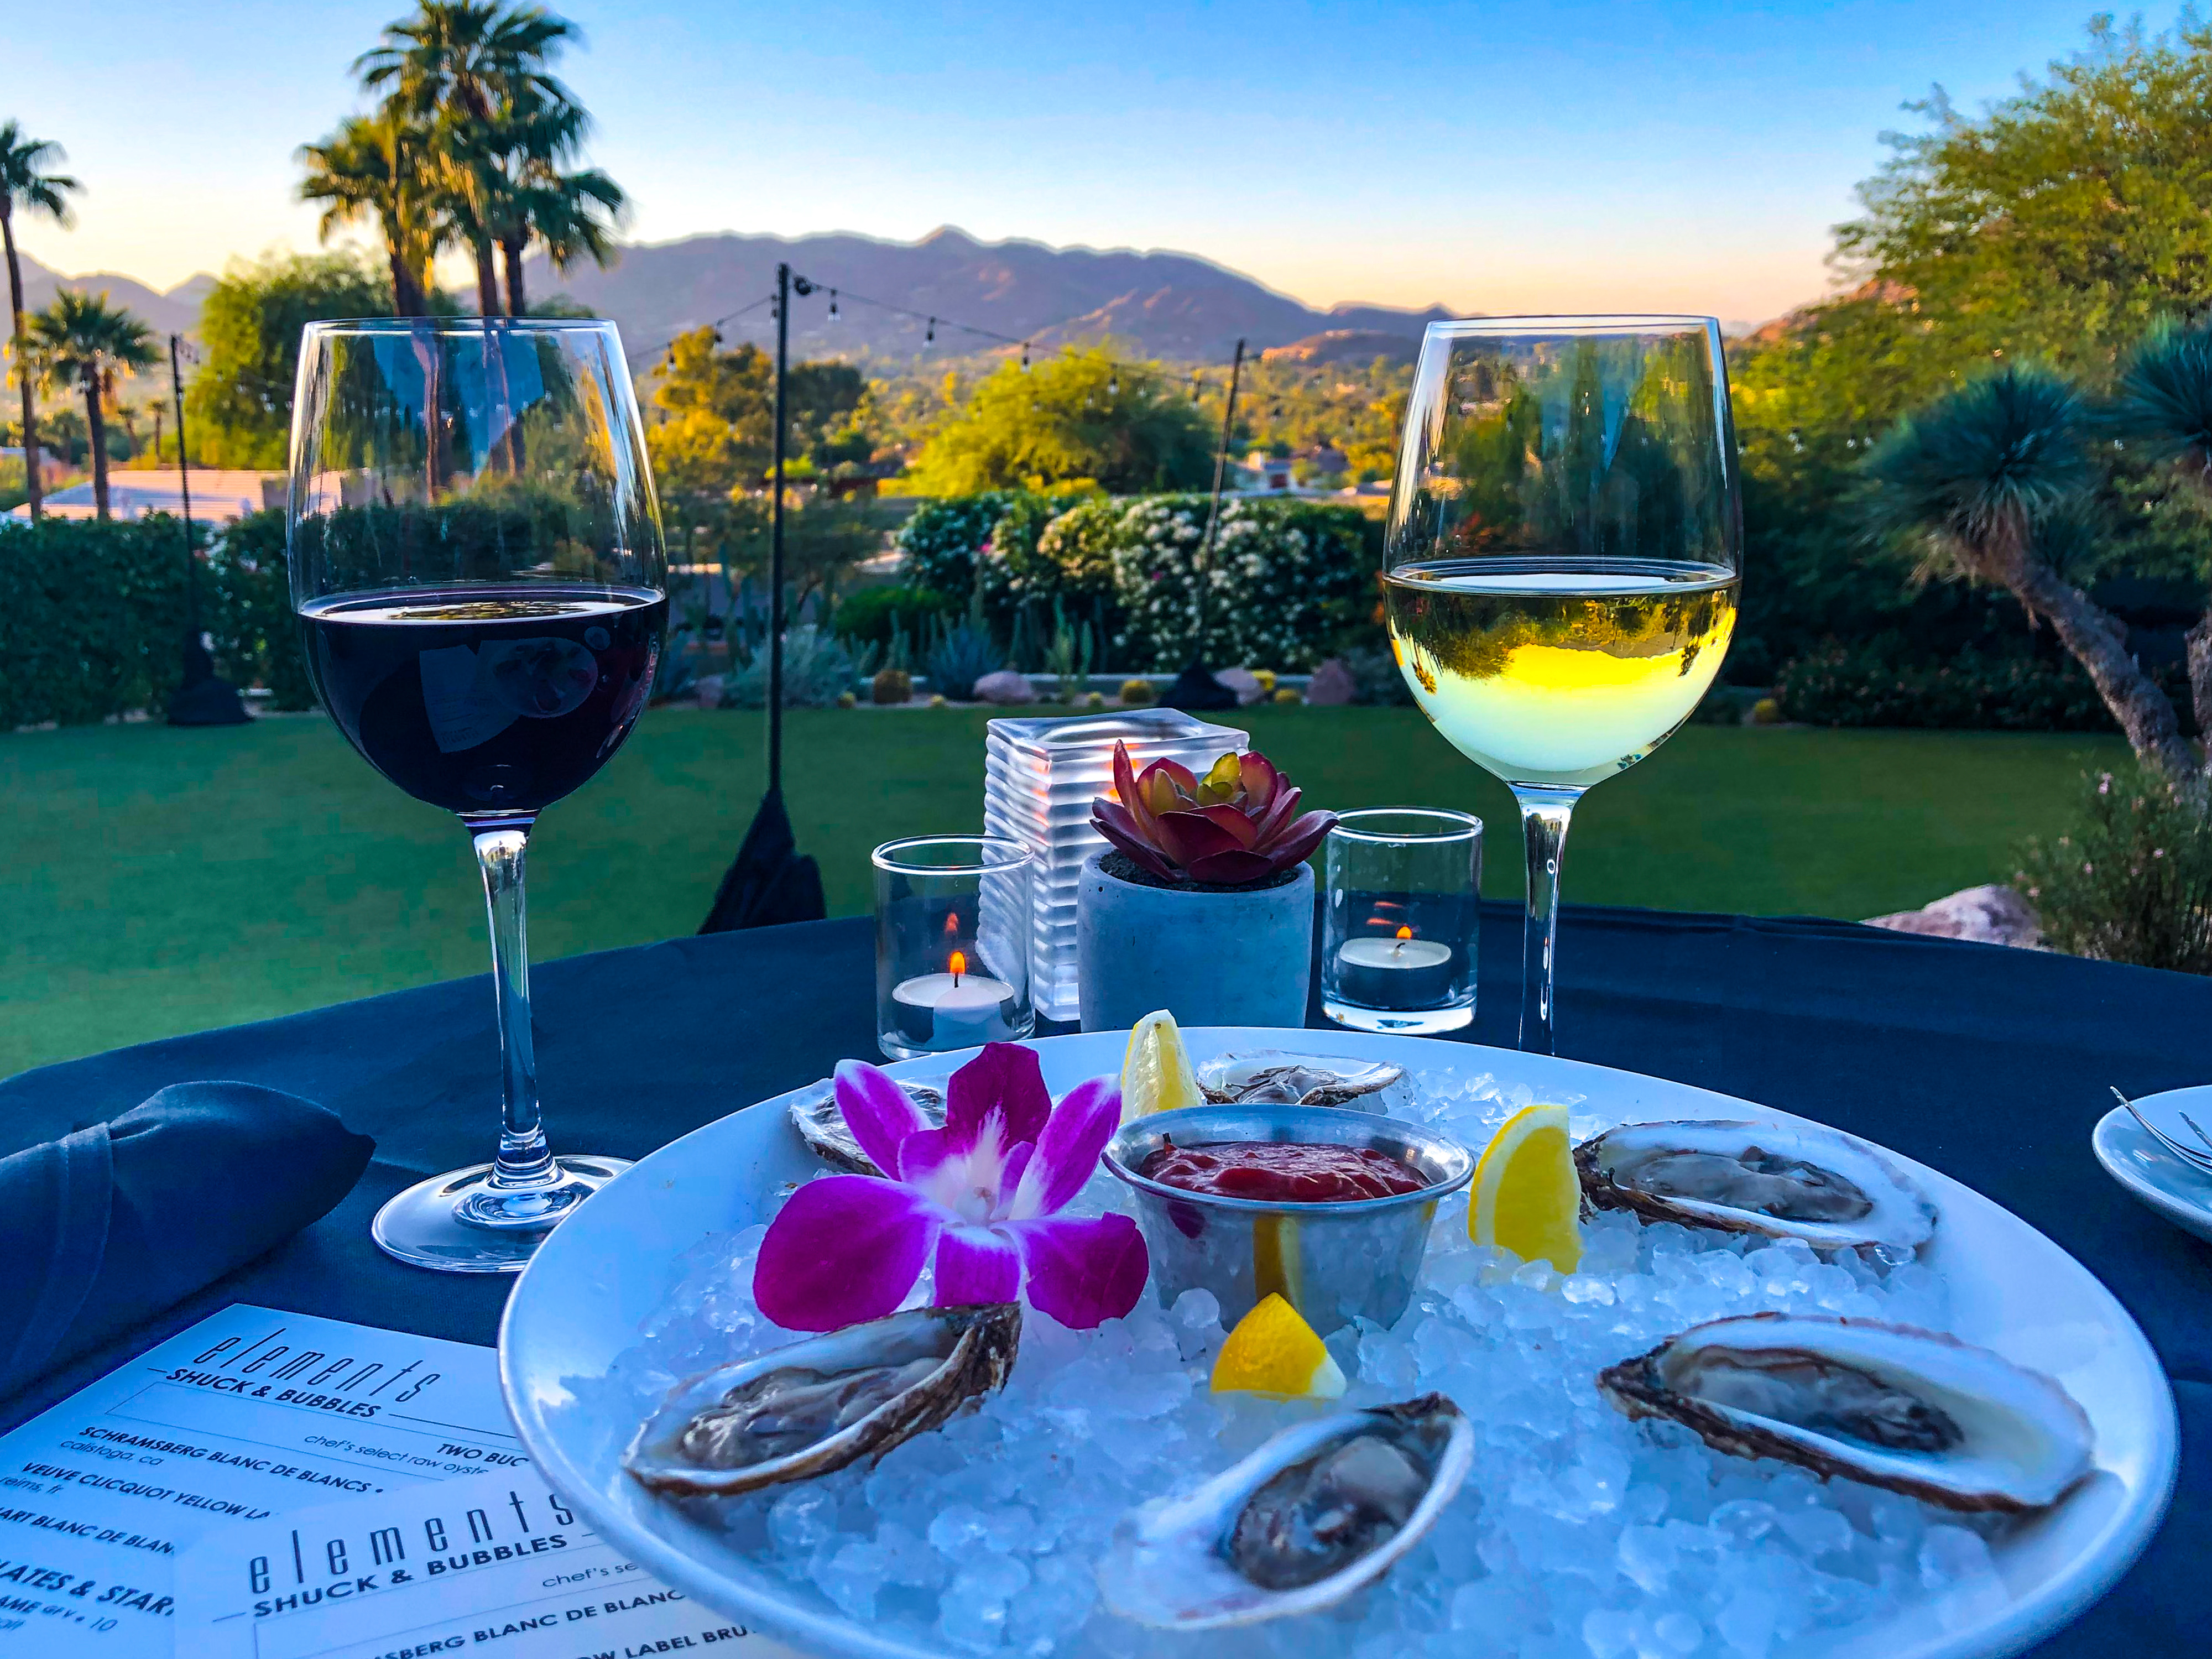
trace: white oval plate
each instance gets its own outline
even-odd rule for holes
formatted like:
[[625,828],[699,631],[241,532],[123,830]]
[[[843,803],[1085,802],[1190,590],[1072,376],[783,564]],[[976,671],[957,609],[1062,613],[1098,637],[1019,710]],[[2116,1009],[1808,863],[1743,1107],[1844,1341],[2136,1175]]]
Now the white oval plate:
[[[2094,1127],[2092,1140],[2094,1152],[2108,1174],[2141,1202],[2185,1231],[2212,1242],[2212,1176],[2192,1169],[2162,1146],[2122,1107],[2116,1107]],[[2194,1097],[2192,1115],[2201,1124],[2212,1103],[2212,1087],[2172,1092]]]
[[[653,1499],[624,1474],[618,1462],[643,1410],[594,1387],[670,1294],[681,1273],[678,1260],[704,1237],[764,1220],[777,1190],[819,1170],[787,1122],[786,1095],[709,1124],[652,1154],[603,1190],[551,1237],[519,1280],[506,1310],[500,1347],[502,1388],[522,1438],[543,1474],[617,1550],[663,1581],[801,1652],[854,1659],[948,1659],[947,1654],[843,1619],[824,1599],[804,1596],[684,1515]],[[2055,1510],[2008,1530],[1993,1556],[2011,1598],[1966,1627],[1944,1629],[1927,1604],[1907,1604],[1821,1654],[1879,1659],[1984,1659],[2019,1651],[2069,1621],[2113,1584],[2148,1541],[2161,1516],[2176,1474],[2177,1429],[2173,1395],[2146,1339],[2112,1295],[2080,1264],[2018,1218],[1939,1172],[1897,1158],[1942,1209],[1945,1219],[1924,1259],[1949,1281],[1955,1334],[2058,1378],[2087,1413],[2096,1436],[2096,1473]],[[1686,1085],[1575,1061],[1436,1040],[1345,1032],[1215,1028],[1186,1033],[1195,1054],[1270,1047],[1393,1060],[1415,1072],[1492,1075],[1547,1096],[1580,1095],[1577,1115],[1608,1121],[1709,1118],[1795,1121],[1791,1115]],[[1045,1080],[1055,1096],[1087,1077],[1119,1072],[1126,1034],[1101,1032],[1036,1041]],[[932,1080],[949,1074],[963,1054],[892,1065],[892,1074]]]

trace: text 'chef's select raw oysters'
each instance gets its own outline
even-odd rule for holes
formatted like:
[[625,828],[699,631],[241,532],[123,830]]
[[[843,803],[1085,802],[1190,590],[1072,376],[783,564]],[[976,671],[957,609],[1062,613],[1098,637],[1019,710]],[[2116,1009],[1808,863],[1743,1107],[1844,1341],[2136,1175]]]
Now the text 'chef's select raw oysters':
[[1599,1374],[1600,1390],[1630,1417],[1662,1416],[1686,1425],[1715,1449],[1742,1456],[1781,1458],[1829,1477],[1843,1476],[1962,1511],[2024,1511],[2053,1504],[2090,1469],[2093,1434],[2081,1407],[2052,1379],[1947,1335],[1874,1321],[1761,1313],[1701,1324]]
[[1908,1181],[1862,1141],[1817,1126],[1739,1121],[1668,1121],[1622,1125],[1583,1142],[1573,1153],[1584,1197],[1596,1208],[1632,1210],[1644,1218],[1798,1239],[1818,1250],[1871,1246],[1912,1251],[1929,1239],[1936,1222],[1936,1210]]
[[1122,1521],[1097,1574],[1106,1605],[1123,1616],[1157,1628],[1193,1630],[1251,1623],[1326,1608],[1380,1577],[1428,1531],[1457,1491],[1473,1462],[1474,1431],[1451,1400],[1432,1394],[1408,1402],[1331,1415],[1291,1427],[1184,1497],[1145,1504]]
[[1389,1062],[1366,1061],[1346,1056],[1318,1056],[1278,1051],[1219,1054],[1196,1069],[1197,1080],[1210,1102],[1216,1104],[1294,1104],[1382,1109],[1372,1097],[1405,1077],[1404,1067]]
[[1003,1386],[1012,1368],[1023,1322],[1018,1304],[913,1309],[797,1342],[706,1373],[679,1384],[638,1433],[623,1460],[630,1474],[652,1491],[678,1497],[727,1497],[779,1482],[813,1478],[887,1451],[917,1434],[935,1429],[969,1402]]

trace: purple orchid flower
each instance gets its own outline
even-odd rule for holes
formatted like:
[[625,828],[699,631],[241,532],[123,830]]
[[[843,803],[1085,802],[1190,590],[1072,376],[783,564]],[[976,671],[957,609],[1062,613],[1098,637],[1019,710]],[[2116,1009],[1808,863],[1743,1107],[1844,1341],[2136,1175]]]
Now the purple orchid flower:
[[904,1299],[934,1254],[936,1305],[951,1306],[1024,1300],[1071,1328],[1089,1328],[1128,1312],[1142,1292],[1149,1267],[1142,1235],[1126,1214],[1070,1218],[1058,1214],[1083,1188],[1120,1120],[1120,1091],[1110,1077],[1081,1083],[1053,1105],[1034,1052],[1016,1044],[992,1043],[949,1079],[945,1126],[933,1129],[902,1089],[878,1067],[848,1060],[836,1070],[835,1097],[847,1124],[870,1159],[896,1178],[843,1174],[801,1185],[775,1217],[760,1249],[753,1282],[757,1304],[770,1320],[790,1330],[827,1331],[892,1313]]

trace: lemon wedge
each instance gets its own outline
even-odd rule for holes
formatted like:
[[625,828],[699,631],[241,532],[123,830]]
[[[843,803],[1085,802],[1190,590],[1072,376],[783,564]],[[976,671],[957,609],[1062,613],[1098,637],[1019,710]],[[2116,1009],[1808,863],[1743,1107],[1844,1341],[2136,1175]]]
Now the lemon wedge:
[[1546,1260],[1562,1274],[1576,1272],[1583,1249],[1579,1225],[1580,1188],[1571,1154],[1568,1109],[1561,1105],[1532,1104],[1502,1126],[1485,1150],[1476,1170],[1469,1212],[1469,1233],[1475,1243],[1505,1247],[1526,1261]]
[[1163,1009],[1146,1015],[1132,1028],[1121,1075],[1121,1123],[1158,1112],[1206,1104],[1172,1012]]
[[1315,1331],[1282,1295],[1270,1293],[1236,1325],[1217,1358],[1210,1384],[1213,1392],[1248,1392],[1280,1397],[1339,1398],[1346,1389],[1346,1378]]

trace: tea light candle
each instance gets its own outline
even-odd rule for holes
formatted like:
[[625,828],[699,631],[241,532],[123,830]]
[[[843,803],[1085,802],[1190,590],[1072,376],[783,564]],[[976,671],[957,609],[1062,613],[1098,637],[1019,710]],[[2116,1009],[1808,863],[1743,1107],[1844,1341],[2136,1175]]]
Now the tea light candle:
[[948,972],[917,975],[896,986],[893,994],[900,1029],[915,1043],[939,1050],[957,1049],[1012,1036],[1009,1006],[1015,995],[1012,986],[997,978],[969,973],[963,952],[952,951]]
[[1339,987],[1346,995],[1375,1008],[1415,1009],[1435,1004],[1449,994],[1452,975],[1452,950],[1444,943],[1413,938],[1411,927],[1401,927],[1395,938],[1361,937],[1345,941],[1338,951]]

